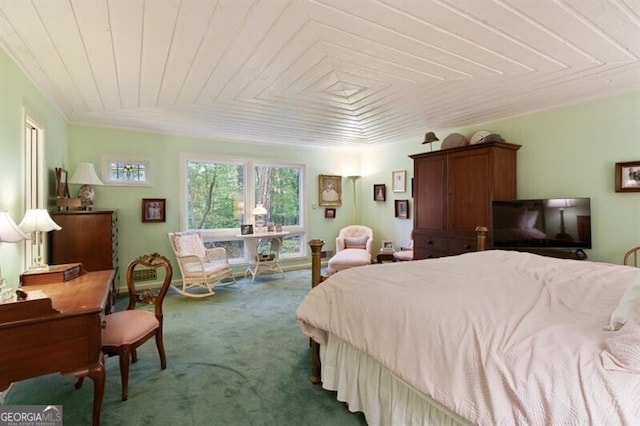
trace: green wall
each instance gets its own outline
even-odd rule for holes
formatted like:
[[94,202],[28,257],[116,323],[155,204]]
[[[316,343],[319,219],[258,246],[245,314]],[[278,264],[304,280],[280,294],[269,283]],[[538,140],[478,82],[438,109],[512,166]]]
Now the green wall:
[[[6,54],[1,48],[0,51],[0,210],[7,210],[16,223],[20,222],[25,212],[23,161],[24,130],[25,116],[29,117],[45,130],[44,137],[45,165],[48,172],[45,176],[45,187],[49,189],[49,193],[54,194],[55,179],[53,169],[57,166],[65,166],[68,137],[66,121],[56,108],[50,103]],[[9,286],[17,286],[20,273],[24,270],[24,245],[27,241],[15,244],[1,243],[0,252],[0,266],[3,274]]]
[[[352,186],[343,181],[343,206],[339,208],[336,219],[324,219],[324,208],[317,207],[318,199],[318,174],[350,175],[354,173],[353,166],[358,163],[358,153],[347,150],[309,149],[283,145],[278,147],[255,144],[230,143],[225,141],[207,140],[182,136],[108,128],[81,126],[69,126],[69,159],[72,165],[86,161],[94,163],[96,171],[100,174],[103,155],[143,158],[150,160],[153,174],[151,187],[114,186],[103,186],[93,187],[96,194],[95,207],[119,209],[119,250],[121,271],[125,268],[128,261],[145,252],[154,251],[171,255],[167,232],[180,230],[180,170],[179,159],[181,153],[213,154],[230,158],[276,159],[280,161],[306,165],[307,184],[304,189],[308,238],[323,238],[327,243],[325,248],[333,250],[335,237],[340,228],[353,222]],[[167,221],[163,223],[142,223],[140,210],[142,198],[165,198],[167,202]],[[307,264],[309,259],[297,259],[283,264]],[[71,185],[71,194],[75,195],[80,185]],[[239,266],[235,266],[236,271],[245,270]]]

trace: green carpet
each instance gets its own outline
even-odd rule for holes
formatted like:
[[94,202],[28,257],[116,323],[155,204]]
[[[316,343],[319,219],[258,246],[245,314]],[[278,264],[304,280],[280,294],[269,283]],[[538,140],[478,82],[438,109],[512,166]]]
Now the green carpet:
[[[204,299],[189,299],[171,291],[165,301],[165,345],[168,367],[161,372],[154,340],[149,341],[138,350],[138,363],[131,365],[128,402],[120,400],[120,377],[117,357],[106,358],[107,379],[101,419],[104,425],[366,425],[363,415],[350,413],[342,403],[336,401],[335,394],[309,382],[309,341],[302,334],[295,319],[295,310],[310,288],[310,270],[286,272],[285,281],[278,275],[258,276],[253,284],[249,279],[239,280],[236,286],[216,288],[216,296]],[[63,405],[64,426],[91,425],[92,381],[86,379],[82,389],[75,391],[73,378],[54,374],[16,383],[6,397],[5,405]]]

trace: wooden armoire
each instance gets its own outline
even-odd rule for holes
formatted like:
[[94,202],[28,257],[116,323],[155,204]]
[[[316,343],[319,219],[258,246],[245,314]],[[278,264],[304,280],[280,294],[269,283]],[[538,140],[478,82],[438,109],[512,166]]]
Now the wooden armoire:
[[[516,176],[517,154],[520,145],[503,142],[489,142],[413,155],[409,156],[414,160],[414,225],[412,237],[414,242],[414,260],[452,255],[475,251],[476,247],[476,227],[480,226],[491,227],[491,201],[495,199],[516,199]],[[487,246],[491,247],[490,232]]]

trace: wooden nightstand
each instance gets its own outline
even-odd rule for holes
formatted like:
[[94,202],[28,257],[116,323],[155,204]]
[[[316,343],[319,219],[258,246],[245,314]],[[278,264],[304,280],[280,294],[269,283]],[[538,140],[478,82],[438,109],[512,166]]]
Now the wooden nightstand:
[[377,258],[376,256],[377,263],[382,263],[385,261],[389,261],[393,262],[395,261],[394,258],[393,253],[378,253]]

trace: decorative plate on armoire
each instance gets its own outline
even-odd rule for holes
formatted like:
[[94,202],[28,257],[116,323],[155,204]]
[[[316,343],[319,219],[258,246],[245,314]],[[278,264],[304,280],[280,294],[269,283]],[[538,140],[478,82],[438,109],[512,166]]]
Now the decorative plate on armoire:
[[463,135],[458,133],[452,133],[446,137],[443,141],[441,145],[441,149],[445,149],[463,146],[469,144],[469,140]]

